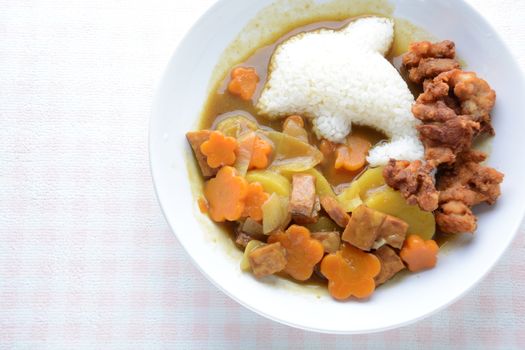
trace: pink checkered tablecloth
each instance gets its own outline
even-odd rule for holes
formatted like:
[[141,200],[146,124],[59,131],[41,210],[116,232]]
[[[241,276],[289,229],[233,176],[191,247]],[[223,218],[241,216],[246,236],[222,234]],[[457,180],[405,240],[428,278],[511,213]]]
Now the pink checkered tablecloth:
[[[0,0],[0,349],[155,349],[160,348],[195,349],[309,348],[374,349],[525,349],[525,242],[524,227],[503,259],[480,285],[453,306],[417,324],[384,333],[359,336],[331,336],[300,331],[267,320],[238,305],[211,285],[192,265],[165,222],[155,198],[149,171],[147,148],[148,122],[153,91],[171,54],[182,34],[214,0]],[[470,0],[502,34],[525,67],[525,1]]]

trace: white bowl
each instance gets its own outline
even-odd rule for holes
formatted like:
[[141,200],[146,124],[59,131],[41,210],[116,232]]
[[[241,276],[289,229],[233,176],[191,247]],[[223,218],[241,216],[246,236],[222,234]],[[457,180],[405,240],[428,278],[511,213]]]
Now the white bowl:
[[[525,169],[524,165],[525,139],[525,83],[521,71],[502,41],[485,20],[463,1],[454,0],[434,1],[391,0],[395,8],[394,16],[404,18],[426,29],[438,38],[456,41],[459,54],[468,64],[468,68],[485,77],[497,92],[498,98],[493,117],[497,136],[494,140],[490,164],[505,173],[501,199],[492,208],[482,207],[479,211],[479,227],[475,235],[465,235],[441,251],[437,268],[418,274],[406,275],[402,279],[379,288],[368,301],[335,302],[321,289],[302,286],[276,278],[261,282],[239,269],[240,252],[235,249],[229,238],[198,211],[189,181],[196,173],[188,173],[188,167],[191,151],[186,143],[185,132],[195,128],[208,91],[210,77],[222,52],[256,13],[274,1],[270,0],[220,0],[206,12],[187,34],[170,61],[155,100],[150,132],[150,150],[151,166],[157,195],[167,220],[182,245],[201,272],[222,291],[246,307],[273,320],[292,326],[313,331],[333,333],[365,333],[379,331],[401,326],[428,316],[454,302],[483,278],[496,263],[513,240],[525,210]],[[283,10],[293,1],[280,1]]]

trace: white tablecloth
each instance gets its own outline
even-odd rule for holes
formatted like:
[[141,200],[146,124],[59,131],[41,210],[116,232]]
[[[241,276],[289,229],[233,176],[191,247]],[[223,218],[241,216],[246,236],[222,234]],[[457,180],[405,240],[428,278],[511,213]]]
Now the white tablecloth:
[[[360,336],[329,336],[299,331],[267,320],[239,306],[206,281],[191,264],[163,219],[154,195],[148,165],[147,144],[148,122],[153,91],[181,35],[213,0],[0,0],[0,349],[143,348],[228,348],[250,349],[266,343],[265,348],[354,348],[358,349],[417,348],[525,349],[525,265],[525,238],[523,229],[507,254],[483,283],[453,306],[415,325],[384,333]],[[525,67],[525,1],[469,0],[500,32]]]

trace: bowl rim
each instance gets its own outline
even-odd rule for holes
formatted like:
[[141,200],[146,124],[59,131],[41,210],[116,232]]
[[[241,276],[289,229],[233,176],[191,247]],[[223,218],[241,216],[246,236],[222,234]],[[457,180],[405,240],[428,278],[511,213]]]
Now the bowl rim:
[[[269,314],[260,309],[252,306],[231,293],[206,272],[189,252],[178,236],[168,219],[168,215],[159,194],[160,190],[155,172],[155,167],[152,154],[153,150],[152,144],[154,138],[152,125],[155,119],[156,107],[161,99],[161,91],[167,79],[169,68],[181,47],[190,40],[190,34],[196,30],[209,14],[230,0],[215,0],[184,33],[169,58],[158,82],[155,89],[148,127],[148,146],[149,168],[155,194],[165,220],[171,231],[179,242],[184,252],[191,262],[206,279],[219,290],[245,308],[272,321],[288,326],[306,331],[327,334],[343,335],[360,334],[370,334],[383,332],[403,327],[412,324],[429,317],[447,308],[461,299],[483,281],[507,252],[510,246],[515,240],[525,216],[525,200],[519,209],[521,219],[510,225],[511,237],[498,256],[494,261],[475,281],[454,297],[430,311],[418,317],[388,326],[356,331],[342,331],[321,329],[291,322]],[[454,0],[455,6],[463,6],[462,11],[470,11],[484,25],[491,29],[496,40],[500,42],[515,65],[516,73],[521,81],[525,82],[525,74],[515,55],[498,31],[494,29],[490,22],[472,5],[464,0]]]

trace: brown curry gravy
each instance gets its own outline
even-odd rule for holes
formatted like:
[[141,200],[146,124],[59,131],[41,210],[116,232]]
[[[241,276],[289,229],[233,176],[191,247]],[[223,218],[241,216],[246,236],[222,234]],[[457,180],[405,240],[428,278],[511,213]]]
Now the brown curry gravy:
[[[271,58],[277,46],[289,38],[298,34],[323,29],[332,29],[336,30],[341,29],[347,25],[352,21],[361,17],[354,17],[354,18],[337,21],[323,21],[306,24],[290,31],[276,39],[274,43],[270,45],[264,46],[258,49],[237,66],[250,67],[255,68],[260,78],[255,95],[252,100],[246,101],[232,95],[227,92],[227,86],[230,80],[229,76],[225,77],[212,92],[209,97],[205,106],[200,125],[202,129],[209,128],[213,125],[214,121],[223,114],[237,111],[242,112],[246,112],[253,116],[260,124],[271,128],[278,131],[282,131],[282,125],[283,119],[270,120],[258,114],[255,105],[262,91],[268,76]],[[333,186],[351,182],[361,171],[353,172],[343,171],[334,169],[333,165],[335,160],[335,155],[320,166],[320,169]],[[352,130],[352,134],[361,136],[368,139],[373,145],[387,138],[382,133],[368,127],[360,126],[353,126]],[[307,122],[306,127],[312,137],[310,137],[310,143],[318,145],[319,141],[311,132],[311,125]],[[394,58],[389,56],[390,61],[393,62]]]
[[[278,45],[289,38],[298,34],[323,29],[340,30],[353,21],[364,16],[350,18],[330,20],[322,19],[314,22],[306,23],[296,28],[277,36],[272,44],[260,47],[235,66],[251,67],[255,68],[260,78],[259,84],[252,100],[246,101],[227,93],[227,86],[230,80],[229,74],[216,84],[209,95],[202,113],[199,128],[204,129],[211,128],[215,120],[225,113],[239,112],[248,113],[256,119],[260,124],[281,132],[283,119],[270,120],[258,114],[255,105],[260,95],[268,77],[271,58]],[[386,57],[399,71],[415,98],[422,92],[421,88],[408,81],[406,72],[401,66],[400,54],[407,50],[402,45],[411,38],[399,38],[400,33],[396,33],[393,45]],[[350,182],[363,171],[351,172],[343,170],[336,170],[333,166],[335,159],[335,154],[318,167],[333,187]],[[386,139],[385,135],[369,127],[352,125],[352,134],[361,136],[369,140],[373,145]],[[234,240],[235,223],[221,223],[221,227]],[[445,244],[451,237],[437,232],[435,238],[440,246]],[[319,141],[311,132],[311,124],[305,120],[311,143],[318,145]],[[321,278],[314,274],[307,283],[326,284]]]

